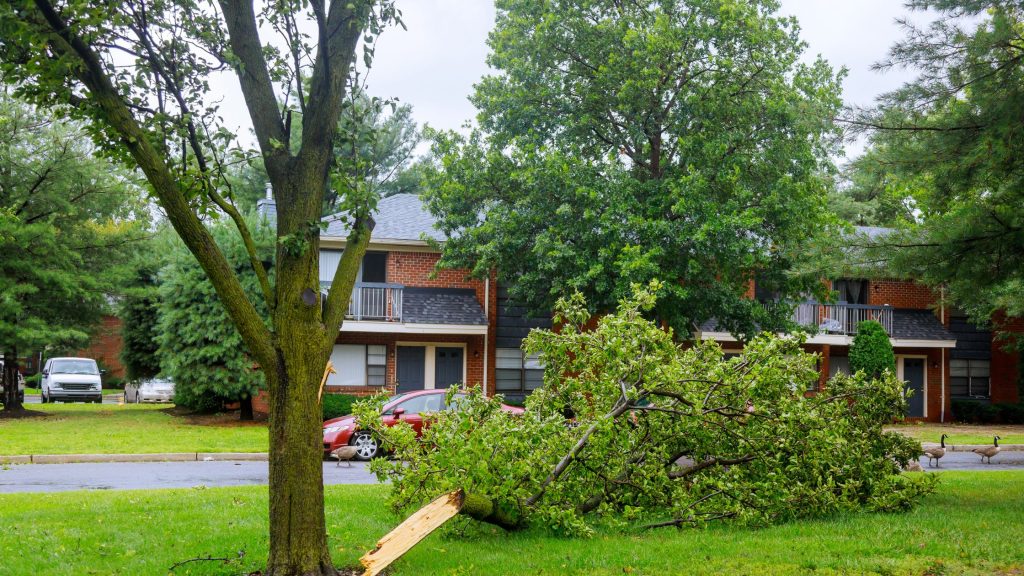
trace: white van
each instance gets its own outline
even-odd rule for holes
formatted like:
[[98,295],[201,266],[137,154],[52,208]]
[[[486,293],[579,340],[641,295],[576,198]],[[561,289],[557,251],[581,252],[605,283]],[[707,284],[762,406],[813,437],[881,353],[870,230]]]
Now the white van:
[[47,359],[42,372],[41,389],[41,403],[60,401],[80,401],[102,403],[101,374],[95,360],[86,358],[64,357]]

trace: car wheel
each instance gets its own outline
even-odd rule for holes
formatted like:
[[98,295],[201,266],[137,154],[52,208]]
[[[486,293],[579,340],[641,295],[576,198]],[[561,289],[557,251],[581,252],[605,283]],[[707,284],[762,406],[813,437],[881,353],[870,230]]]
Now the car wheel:
[[356,459],[362,461],[370,460],[378,456],[380,449],[378,441],[374,438],[370,432],[366,431],[359,431],[354,434],[351,444],[357,448]]
[[45,390],[41,390],[40,395],[40,404],[44,404],[48,403],[48,399],[45,393]]

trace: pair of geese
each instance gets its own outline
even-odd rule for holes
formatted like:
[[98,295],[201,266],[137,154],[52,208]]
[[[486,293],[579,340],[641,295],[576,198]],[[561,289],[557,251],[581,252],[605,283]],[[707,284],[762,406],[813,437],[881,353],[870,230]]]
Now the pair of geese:
[[[946,449],[944,441],[949,436],[943,433],[940,438],[940,446],[924,450],[923,454],[929,458],[928,466],[932,466],[933,459],[936,467],[939,467],[939,460],[945,455]],[[991,463],[991,458],[1001,452],[998,443],[1000,436],[994,436],[994,441],[993,446],[987,446],[974,449],[973,452],[980,455],[983,463],[987,457],[990,465]]]

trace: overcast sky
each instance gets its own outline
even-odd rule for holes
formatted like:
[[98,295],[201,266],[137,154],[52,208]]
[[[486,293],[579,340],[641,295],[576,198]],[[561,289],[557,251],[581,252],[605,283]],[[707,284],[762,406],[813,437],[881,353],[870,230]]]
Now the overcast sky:
[[[408,30],[390,29],[380,38],[368,84],[370,93],[382,97],[394,97],[413,106],[414,117],[420,124],[427,123],[437,128],[456,129],[476,115],[467,99],[475,82],[488,71],[485,61],[488,50],[485,42],[494,20],[494,8],[491,0],[397,0]],[[897,87],[912,76],[906,71],[873,72],[869,66],[885,56],[890,46],[904,35],[894,20],[908,14],[901,0],[782,0],[782,13],[796,16],[800,23],[802,36],[808,44],[806,57],[811,60],[820,53],[836,68],[844,66],[849,70],[843,86],[847,104],[870,105],[877,95]],[[223,110],[230,124],[249,125],[243,106]],[[859,145],[847,150],[852,156],[858,153]],[[235,86],[223,86],[229,92],[238,92]],[[917,14],[915,21],[925,17]]]

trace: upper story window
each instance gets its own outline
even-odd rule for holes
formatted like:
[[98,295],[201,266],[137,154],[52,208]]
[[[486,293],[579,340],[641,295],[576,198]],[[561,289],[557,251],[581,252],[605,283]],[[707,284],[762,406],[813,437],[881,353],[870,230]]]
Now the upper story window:
[[[387,281],[387,252],[367,252],[363,258],[356,281],[361,282],[383,283]],[[333,281],[335,273],[339,265],[343,250],[321,250],[319,256],[319,278],[321,283],[329,283]]]
[[833,289],[836,293],[836,301],[841,303],[866,305],[868,302],[868,281],[856,279],[840,279],[833,281]]

